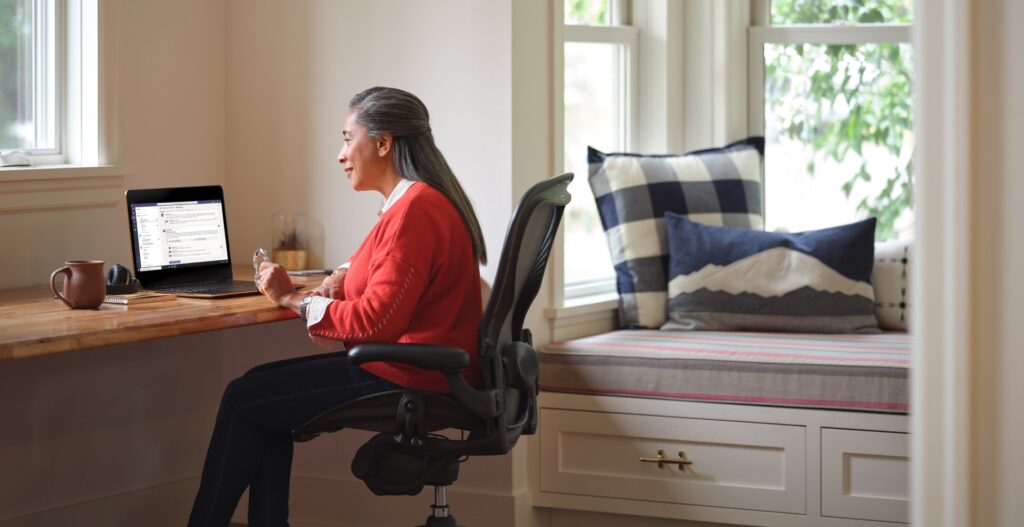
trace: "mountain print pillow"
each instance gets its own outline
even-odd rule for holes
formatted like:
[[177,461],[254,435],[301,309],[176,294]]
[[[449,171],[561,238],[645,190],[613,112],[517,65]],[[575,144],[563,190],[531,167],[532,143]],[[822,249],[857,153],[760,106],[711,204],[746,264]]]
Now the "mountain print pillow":
[[825,333],[879,333],[875,310],[871,275],[873,264],[875,219],[870,219],[843,226],[795,234],[766,232],[702,225],[670,212],[667,217],[670,255],[667,314],[668,320],[661,329],[779,331]]

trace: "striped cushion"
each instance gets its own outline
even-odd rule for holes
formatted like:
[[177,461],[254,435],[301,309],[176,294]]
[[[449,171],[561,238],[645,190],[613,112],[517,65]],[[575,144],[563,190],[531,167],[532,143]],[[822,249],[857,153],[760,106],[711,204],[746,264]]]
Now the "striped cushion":
[[590,337],[548,344],[540,353],[542,390],[782,406],[862,410],[905,414],[908,409],[908,372],[910,364],[910,339],[907,333],[888,333],[869,335],[715,332],[684,333],[647,330],[621,330]]

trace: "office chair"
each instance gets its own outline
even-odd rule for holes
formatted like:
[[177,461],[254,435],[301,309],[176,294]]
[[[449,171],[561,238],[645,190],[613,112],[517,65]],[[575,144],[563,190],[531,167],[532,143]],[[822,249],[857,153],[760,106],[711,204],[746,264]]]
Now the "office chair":
[[[348,352],[349,362],[356,365],[377,361],[397,362],[443,373],[452,393],[446,394],[398,390],[363,397],[330,409],[293,431],[293,439],[298,442],[311,440],[319,434],[349,428],[380,432],[361,446],[352,462],[352,471],[377,495],[417,495],[426,484],[434,487],[435,501],[424,527],[459,527],[447,504],[446,488],[457,479],[460,460],[476,455],[501,455],[510,451],[522,434],[534,434],[537,423],[538,362],[529,329],[522,327],[527,312],[540,287],[552,244],[565,206],[571,198],[567,188],[574,175],[569,173],[536,183],[523,195],[510,221],[491,294],[479,325],[478,345],[484,381],[483,390],[472,389],[459,374],[470,364],[469,355],[461,349],[432,345],[387,343],[358,345]],[[433,432],[445,429],[460,429],[462,437],[450,439]]]

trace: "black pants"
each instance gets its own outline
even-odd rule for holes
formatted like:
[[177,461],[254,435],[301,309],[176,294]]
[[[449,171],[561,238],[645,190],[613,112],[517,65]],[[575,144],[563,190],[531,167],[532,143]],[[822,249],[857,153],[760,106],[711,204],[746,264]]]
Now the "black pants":
[[224,392],[204,466],[199,490],[190,517],[188,526],[227,526],[244,490],[249,487],[249,526],[287,526],[289,482],[293,449],[292,430],[335,405],[366,395],[396,389],[395,385],[348,363],[343,352],[295,358],[261,365],[232,381]]

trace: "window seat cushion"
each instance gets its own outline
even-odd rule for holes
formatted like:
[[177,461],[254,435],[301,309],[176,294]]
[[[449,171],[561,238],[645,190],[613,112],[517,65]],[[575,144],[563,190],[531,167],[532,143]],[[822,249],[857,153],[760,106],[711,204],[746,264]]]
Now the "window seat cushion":
[[896,332],[862,335],[735,332],[673,332],[653,330],[620,330],[593,336],[548,344],[540,350],[540,388],[549,391],[762,405],[907,413],[909,397],[910,336],[906,333]]

